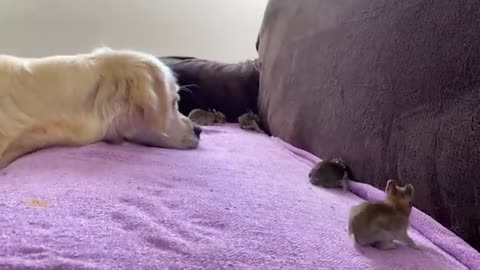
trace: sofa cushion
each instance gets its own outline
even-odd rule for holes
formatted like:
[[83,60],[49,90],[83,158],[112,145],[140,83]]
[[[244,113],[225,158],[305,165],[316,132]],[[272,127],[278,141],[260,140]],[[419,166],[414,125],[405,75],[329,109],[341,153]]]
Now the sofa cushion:
[[480,2],[473,0],[441,1],[422,1],[364,0],[360,1],[314,0],[291,1],[271,0],[268,4],[258,43],[261,65],[259,107],[263,120],[273,134],[321,157],[343,157],[351,166],[355,178],[382,187],[387,179],[395,178],[404,183],[411,182],[416,189],[415,205],[435,218],[479,249],[480,243],[480,91],[478,83],[480,72],[480,15]]
[[182,113],[186,115],[193,109],[197,108],[206,109],[215,109],[222,112],[226,115],[228,121],[235,122],[239,116],[250,110],[256,111],[257,103],[259,72],[256,65],[256,61],[246,61],[241,63],[231,64],[223,63],[190,57],[160,57],[160,59],[174,71],[178,75],[179,84],[189,90],[180,92],[181,99],[179,104],[179,108]]

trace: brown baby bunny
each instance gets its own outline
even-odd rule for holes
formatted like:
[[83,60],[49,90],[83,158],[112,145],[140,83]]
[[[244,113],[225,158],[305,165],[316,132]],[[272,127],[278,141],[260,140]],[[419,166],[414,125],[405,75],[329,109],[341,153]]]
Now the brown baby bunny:
[[238,117],[238,121],[240,128],[247,130],[251,130],[256,131],[261,133],[265,133],[264,132],[260,127],[259,125],[260,121],[260,117],[256,114],[250,111]]
[[215,110],[210,110],[208,111],[200,109],[194,109],[189,113],[188,118],[194,122],[195,123],[199,125],[207,126],[217,124],[223,124],[226,122],[226,118],[224,114]]
[[388,180],[386,188],[386,199],[382,201],[370,202],[365,202],[351,208],[350,213],[348,227],[348,232],[351,238],[359,245],[370,245],[380,249],[392,249],[396,247],[395,241],[401,242],[412,248],[418,249],[417,244],[408,236],[407,231],[409,224],[409,217],[411,212],[414,193],[414,188],[410,183],[402,187],[396,185],[395,180]]
[[324,160],[316,164],[311,170],[309,174],[310,183],[314,185],[323,187],[328,188],[342,188],[343,190],[347,190],[348,170],[346,164],[340,159],[327,159],[329,160]]

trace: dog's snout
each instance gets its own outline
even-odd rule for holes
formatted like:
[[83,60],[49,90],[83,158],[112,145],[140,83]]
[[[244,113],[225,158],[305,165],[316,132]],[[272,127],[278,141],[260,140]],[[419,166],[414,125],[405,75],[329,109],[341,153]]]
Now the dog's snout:
[[199,126],[195,125],[193,129],[194,132],[197,137],[200,137],[200,135],[202,132],[202,128]]

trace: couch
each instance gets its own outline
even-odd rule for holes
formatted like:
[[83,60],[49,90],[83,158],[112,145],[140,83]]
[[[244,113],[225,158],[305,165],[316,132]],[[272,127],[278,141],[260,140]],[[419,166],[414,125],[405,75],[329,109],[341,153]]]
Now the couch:
[[311,0],[291,1],[271,0],[268,6],[257,44],[261,69],[259,100],[259,110],[271,133],[322,158],[342,157],[350,164],[354,177],[358,180],[383,189],[387,179],[397,179],[403,183],[412,183],[416,189],[415,206],[427,213],[475,247],[480,250],[480,116],[480,87],[479,83],[480,65],[480,18],[478,14],[480,2],[472,0],[444,1],[388,1],[366,0],[359,1]]

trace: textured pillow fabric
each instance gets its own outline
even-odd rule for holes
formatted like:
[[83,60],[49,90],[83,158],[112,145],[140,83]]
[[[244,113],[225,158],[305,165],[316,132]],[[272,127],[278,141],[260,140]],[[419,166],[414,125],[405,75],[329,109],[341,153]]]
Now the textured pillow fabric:
[[260,82],[259,105],[260,114],[273,134],[323,158],[340,156],[350,163],[356,178],[382,188],[388,179],[394,178],[404,183],[413,183],[416,189],[415,205],[435,218],[475,247],[480,250],[480,88],[478,83],[480,78],[480,2],[475,0],[437,1],[421,1],[365,0],[361,1],[315,0],[288,1],[272,0],[268,4],[258,44],[262,69]]
[[228,121],[232,122],[236,122],[239,116],[250,110],[256,112],[257,104],[258,90],[259,72],[255,61],[247,61],[235,64],[229,64],[188,57],[160,57],[160,59],[174,71],[178,76],[179,84],[188,90],[180,92],[181,99],[179,104],[179,108],[182,113],[186,115],[193,109],[197,108],[206,109],[214,109],[225,113]]

